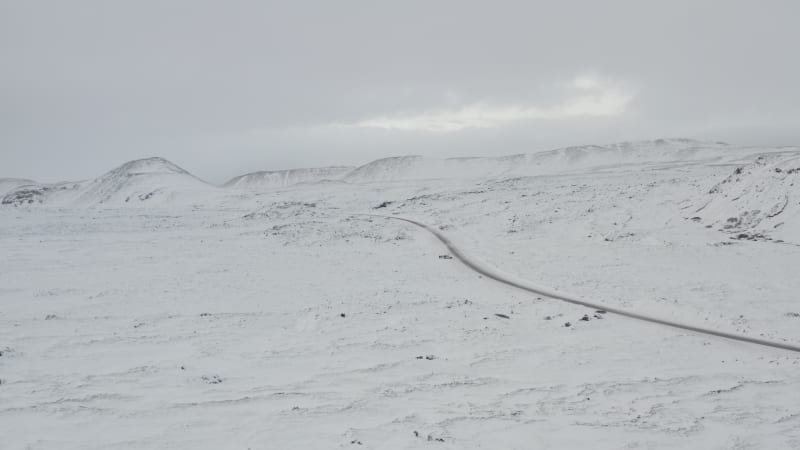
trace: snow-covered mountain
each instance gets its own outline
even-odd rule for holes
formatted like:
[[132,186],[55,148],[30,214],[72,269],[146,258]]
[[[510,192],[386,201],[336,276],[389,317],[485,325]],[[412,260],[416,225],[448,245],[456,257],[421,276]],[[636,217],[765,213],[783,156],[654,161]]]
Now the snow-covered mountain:
[[[679,165],[694,162],[729,164],[747,164],[759,155],[799,150],[755,147],[739,147],[717,142],[706,142],[687,139],[659,139],[650,141],[629,142],[607,145],[574,146],[542,152],[495,157],[432,158],[419,156],[400,156],[379,159],[358,167],[340,166],[317,168],[254,172],[236,177],[227,182],[223,187],[241,190],[267,190],[305,183],[336,181],[358,184],[431,179],[488,179],[591,171],[618,170],[623,167],[672,164]],[[60,205],[137,205],[146,202],[170,202],[180,197],[204,196],[221,190],[204,182],[180,167],[162,158],[155,157],[128,162],[95,179],[42,185],[29,180],[0,179],[0,203],[7,205],[32,205],[37,204]]]
[[65,182],[53,184],[32,184],[22,185],[6,193],[1,203],[5,205],[23,205],[42,204],[62,206],[67,205],[82,205],[89,206],[102,204],[133,205],[145,202],[167,202],[179,196],[201,195],[216,189],[178,166],[163,158],[153,157],[128,162],[95,179],[76,182]]
[[310,183],[332,180],[360,183],[429,179],[487,178],[503,176],[550,174],[566,171],[583,170],[606,166],[615,167],[620,165],[696,161],[703,160],[708,161],[738,159],[743,155],[766,150],[738,147],[719,142],[707,142],[688,139],[659,139],[648,141],[626,142],[607,145],[575,146],[540,152],[494,157],[473,157],[435,158],[411,155],[382,158],[357,167],[341,166],[317,168],[253,172],[236,177],[225,183],[225,187],[259,190],[282,188],[301,183]]
[[334,166],[330,167],[295,169],[272,171],[260,171],[238,176],[225,183],[225,187],[255,190],[282,188],[293,185],[303,183],[310,183],[331,180],[338,180],[354,168],[350,166]]
[[96,179],[87,185],[80,198],[81,202],[92,204],[99,203],[142,202],[152,200],[163,200],[171,198],[181,193],[191,193],[213,189],[211,186],[180,167],[163,158],[155,157],[128,162]]

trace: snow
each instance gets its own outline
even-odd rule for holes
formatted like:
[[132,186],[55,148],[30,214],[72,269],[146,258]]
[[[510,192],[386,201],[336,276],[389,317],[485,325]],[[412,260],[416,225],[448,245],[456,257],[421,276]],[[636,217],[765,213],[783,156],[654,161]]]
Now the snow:
[[755,153],[779,151],[775,149],[737,147],[718,142],[707,142],[685,139],[660,139],[651,141],[629,142],[601,146],[597,145],[567,147],[543,152],[495,157],[448,158],[444,159],[415,156],[390,157],[377,160],[355,169],[344,176],[344,180],[357,183],[453,178],[457,179],[470,178],[491,178],[517,176],[550,175],[576,171],[581,172],[592,169],[596,171],[625,169],[630,170],[632,166],[652,164],[656,162],[681,165],[687,162],[726,163],[747,159]]
[[184,202],[193,197],[202,197],[209,194],[216,189],[174,164],[162,158],[155,157],[128,162],[95,179],[76,182],[65,182],[54,184],[40,184],[24,185],[10,191],[4,196],[1,203],[5,205],[26,205],[45,204],[49,206],[94,206],[102,204],[122,204],[139,205],[144,202],[155,203],[166,203],[183,200]]
[[27,179],[13,178],[0,178],[0,196],[1,196],[8,192],[21,186],[35,184],[35,181]]
[[698,201],[699,207],[693,209],[693,219],[742,238],[753,239],[769,239],[773,235],[784,240],[799,244],[800,230],[800,158],[795,151],[788,154],[771,154],[760,157],[750,164],[734,169],[730,175],[716,184]]
[[[425,231],[398,222],[351,213],[390,214],[413,218],[438,228],[473,257],[518,277],[617,307],[729,331],[800,344],[797,217],[785,209],[781,228],[765,217],[753,229],[781,235],[784,242],[742,239],[721,226],[731,211],[769,210],[782,191],[796,199],[791,179],[773,170],[792,166],[798,149],[747,148],[673,141],[667,145],[654,142],[603,147],[553,152],[539,168],[506,166],[503,158],[461,159],[441,165],[426,158],[387,160],[338,183],[309,183],[259,190],[213,188],[161,161],[130,167],[78,185],[69,197],[48,193],[42,203],[0,206],[0,431],[4,448],[210,448],[799,448],[800,440],[800,355],[656,326],[520,292],[480,276],[446,256],[447,250]],[[162,186],[163,193],[133,206],[122,197]],[[711,201],[699,222],[691,209]],[[419,178],[403,164],[428,168]],[[740,181],[723,182],[741,166]]]
[[236,177],[228,181],[224,186],[229,187],[256,190],[265,190],[278,188],[282,188],[302,183],[313,183],[338,180],[347,173],[351,171],[354,167],[346,166],[334,166],[329,167],[302,169],[295,169],[276,171],[262,171],[250,173]]

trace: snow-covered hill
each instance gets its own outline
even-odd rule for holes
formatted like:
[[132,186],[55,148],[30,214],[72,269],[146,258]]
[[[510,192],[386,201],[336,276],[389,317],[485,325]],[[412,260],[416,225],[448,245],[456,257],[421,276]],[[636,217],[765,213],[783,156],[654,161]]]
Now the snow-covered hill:
[[23,185],[9,191],[2,199],[2,204],[19,206],[40,204],[55,206],[83,205],[90,206],[103,204],[122,205],[136,205],[144,202],[155,203],[168,202],[181,196],[187,199],[203,195],[216,189],[166,159],[154,157],[128,162],[95,179],[82,181],[51,184],[33,184]]
[[692,219],[741,238],[754,239],[768,238],[773,236],[795,241],[800,235],[800,154],[793,152],[766,155],[759,157],[750,164],[734,169],[731,174],[711,187],[709,191],[694,203]]
[[92,181],[81,195],[80,201],[87,204],[106,203],[137,203],[147,201],[165,201],[171,199],[180,194],[196,194],[214,188],[180,167],[162,158],[157,157],[131,161],[117,168]]
[[350,166],[334,166],[332,167],[294,169],[274,171],[262,171],[250,173],[236,177],[228,181],[224,186],[234,188],[254,190],[261,190],[287,187],[293,185],[303,183],[311,183],[330,180],[338,180],[354,168]]
[[[226,188],[255,191],[289,187],[296,184],[337,181],[359,184],[401,181],[444,179],[491,179],[508,177],[615,170],[632,166],[683,164],[690,162],[721,163],[745,163],[754,160],[758,155],[784,151],[787,149],[738,147],[716,142],[705,142],[686,139],[659,139],[650,141],[630,142],[599,146],[577,146],[542,152],[495,157],[432,158],[419,156],[402,156],[379,159],[355,168],[346,166],[254,172],[233,178],[225,184]],[[57,206],[80,205],[139,205],[144,203],[173,202],[180,198],[187,201],[223,191],[208,184],[176,165],[162,158],[155,157],[128,162],[95,179],[51,184],[36,183],[30,180],[0,179],[0,202],[4,205],[46,205]]]
[[691,161],[720,162],[740,161],[765,152],[775,151],[777,149],[738,147],[718,142],[706,142],[687,139],[658,139],[650,141],[628,142],[601,146],[595,145],[570,147],[541,152],[494,157],[452,158],[443,159],[418,156],[403,156],[379,159],[357,168],[343,177],[347,182],[359,183],[430,179],[489,178],[508,176],[543,175],[608,168],[615,169],[621,166],[674,163],[681,164]]

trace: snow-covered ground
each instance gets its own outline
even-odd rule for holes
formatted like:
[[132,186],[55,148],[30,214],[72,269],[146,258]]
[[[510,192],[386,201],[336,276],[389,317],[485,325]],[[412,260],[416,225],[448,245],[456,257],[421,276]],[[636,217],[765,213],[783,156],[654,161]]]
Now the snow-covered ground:
[[[797,149],[759,149],[681,141],[656,141],[497,158],[439,160],[404,158],[383,160],[318,180],[227,188],[211,187],[163,159],[122,166],[97,179],[59,186],[15,183],[0,210],[0,447],[43,449],[141,448],[234,449],[309,448],[721,448],[800,448],[800,354],[683,332],[526,294],[480,276],[459,263],[428,233],[404,223],[351,213],[399,215],[435,225],[476,258],[514,275],[607,304],[732,332],[800,345],[800,175]],[[25,189],[37,191],[29,199],[18,194]]]

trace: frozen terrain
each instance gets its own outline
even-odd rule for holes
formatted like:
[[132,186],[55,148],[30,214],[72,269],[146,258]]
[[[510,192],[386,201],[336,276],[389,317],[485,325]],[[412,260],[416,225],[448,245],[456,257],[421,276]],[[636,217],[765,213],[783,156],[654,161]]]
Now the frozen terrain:
[[295,169],[276,171],[262,171],[250,173],[236,177],[228,181],[224,186],[242,189],[261,190],[267,189],[282,188],[302,183],[312,183],[337,180],[352,170],[354,167],[344,166],[329,167],[302,169]]
[[484,278],[457,262],[434,237],[408,224],[359,214],[399,215],[435,226],[475,258],[516,276],[615,307],[796,345],[800,344],[800,172],[800,150],[793,148],[745,148],[683,139],[575,148],[501,158],[390,158],[316,179],[222,188],[209,185],[162,158],[130,162],[94,180],[52,185],[23,182],[0,192],[0,448],[16,449],[252,448],[445,449],[478,448],[738,448],[800,448],[800,354],[666,328],[525,293]]
[[693,209],[693,220],[704,222],[711,227],[716,227],[733,234],[740,239],[773,239],[797,242],[800,234],[800,157],[794,151],[787,154],[778,153],[761,156],[751,163],[734,169],[731,174],[709,189],[708,194],[701,197],[697,203],[698,207]]
[[119,205],[124,203],[134,205],[148,201],[148,206],[157,203],[188,203],[194,198],[203,198],[216,189],[197,178],[178,166],[162,158],[154,157],[128,162],[95,179],[76,182],[64,182],[53,184],[21,183],[6,192],[0,204],[4,205],[21,206],[43,204],[49,206],[95,206],[107,204]]

